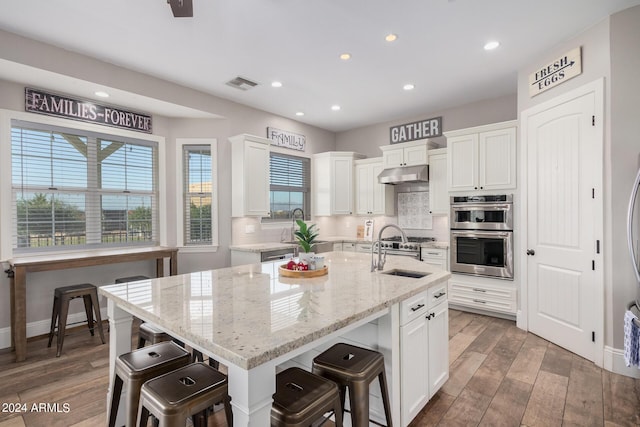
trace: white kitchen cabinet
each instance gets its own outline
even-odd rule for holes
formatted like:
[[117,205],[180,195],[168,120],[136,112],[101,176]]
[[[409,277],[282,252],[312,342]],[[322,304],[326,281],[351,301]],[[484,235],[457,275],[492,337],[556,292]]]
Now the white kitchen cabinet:
[[341,242],[335,242],[337,243],[333,243],[333,251],[342,251],[343,249],[343,243]]
[[389,168],[405,166],[425,165],[428,164],[428,145],[426,141],[421,140],[398,144],[383,146],[379,147],[383,152],[382,158],[384,169]]
[[433,215],[448,215],[449,209],[449,199],[447,183],[447,148],[441,149],[429,150],[428,154],[429,168],[429,199],[430,213]]
[[423,246],[421,248],[421,260],[424,262],[437,267],[443,270],[449,271],[448,264],[448,249],[440,248],[435,248]]
[[357,252],[370,253],[372,248],[373,242],[357,242],[355,246],[355,251]]
[[381,215],[390,216],[394,215],[394,190],[392,186],[378,183],[378,176],[383,169],[383,165],[382,158],[374,158],[370,159],[355,160],[355,212],[359,215]]
[[342,245],[342,250],[346,252],[355,252],[356,250],[356,244],[353,242],[343,242]]
[[444,133],[447,138],[447,167],[448,187],[449,191],[499,190],[516,188],[516,121],[505,122]]
[[446,282],[401,302],[400,308],[401,384],[401,425],[406,426],[410,423],[432,397],[449,378],[448,320],[447,285]]
[[479,310],[510,315],[515,315],[517,310],[517,293],[512,281],[502,281],[497,279],[493,279],[454,274],[449,281],[449,299],[451,303],[457,306],[473,308]]
[[354,181],[353,177],[354,171],[354,160],[363,158],[365,156],[352,152],[327,152],[314,155],[312,168],[313,180],[314,214],[318,216],[341,215],[349,215],[353,213],[354,195]]
[[270,211],[270,143],[268,139],[246,134],[230,137],[232,158],[232,175],[231,189],[232,217],[257,216],[268,216]]

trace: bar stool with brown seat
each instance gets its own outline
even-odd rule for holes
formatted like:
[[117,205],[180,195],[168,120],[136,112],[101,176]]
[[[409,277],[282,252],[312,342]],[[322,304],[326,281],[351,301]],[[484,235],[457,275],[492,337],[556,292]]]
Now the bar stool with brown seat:
[[271,427],[308,427],[323,419],[327,412],[332,411],[335,415],[335,427],[342,427],[342,409],[339,390],[335,383],[317,375],[296,367],[291,367],[276,375],[276,392],[273,396],[273,401],[271,413]]
[[[87,283],[61,287],[54,289],[54,298],[51,323],[48,341],[48,347],[51,347],[54,334],[57,338],[57,349],[56,358],[61,355],[66,329],[69,306],[69,302],[73,299],[83,297],[88,327],[93,337],[96,325],[103,345],[105,341],[97,290],[96,286]],[[94,321],[94,313],[95,315],[95,324]]]
[[387,427],[392,427],[391,411],[386,381],[383,355],[379,352],[339,342],[313,359],[313,373],[320,375],[337,383],[340,389],[342,407],[344,408],[345,390],[348,386],[352,423],[352,427],[367,427],[369,423],[369,384],[378,377],[384,406]]
[[223,401],[227,424],[233,426],[233,416],[228,393],[228,384],[226,376],[208,365],[203,363],[193,363],[148,381],[142,385],[138,414],[138,426],[145,427],[151,414],[158,419],[160,427],[184,427],[187,418],[191,416],[195,427],[207,427],[208,408],[219,402]]
[[127,426],[134,426],[137,418],[140,393],[143,383],[151,379],[189,364],[191,357],[189,352],[172,342],[162,342],[121,355],[116,359],[115,372],[112,389],[112,397],[109,410],[109,427],[114,427],[116,420],[123,384],[127,390],[126,411]]

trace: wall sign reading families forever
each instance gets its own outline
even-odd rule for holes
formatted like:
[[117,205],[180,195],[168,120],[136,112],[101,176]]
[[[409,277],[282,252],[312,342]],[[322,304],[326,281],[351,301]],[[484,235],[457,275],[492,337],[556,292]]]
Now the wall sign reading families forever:
[[59,117],[125,129],[148,133],[152,133],[152,120],[151,116],[107,106],[96,104],[90,101],[80,100],[44,92],[29,88],[25,88],[25,111],[35,113]]
[[437,137],[442,135],[442,116],[428,119],[411,123],[390,127],[390,144],[401,143],[428,138]]
[[581,60],[581,48],[577,47],[559,58],[543,66],[529,76],[529,88],[530,98],[560,84],[582,73]]

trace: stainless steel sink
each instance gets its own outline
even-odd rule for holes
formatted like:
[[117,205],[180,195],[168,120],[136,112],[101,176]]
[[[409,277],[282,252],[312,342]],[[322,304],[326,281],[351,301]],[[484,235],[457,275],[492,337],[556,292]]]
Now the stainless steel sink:
[[413,271],[408,270],[396,269],[392,269],[387,271],[384,271],[380,274],[385,274],[389,275],[406,277],[413,278],[422,278],[432,273],[430,273]]

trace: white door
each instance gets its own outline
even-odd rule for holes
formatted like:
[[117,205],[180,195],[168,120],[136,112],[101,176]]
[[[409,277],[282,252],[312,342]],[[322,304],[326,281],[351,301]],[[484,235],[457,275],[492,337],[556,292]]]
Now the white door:
[[595,120],[603,121],[602,113],[598,111],[602,101],[597,99],[601,94],[592,90],[552,102],[544,108],[535,108],[523,113],[523,124],[525,128],[527,163],[527,219],[528,323],[530,331],[589,360],[594,361],[596,347],[592,336],[603,319],[596,319],[601,311],[602,265],[596,265],[596,239],[601,239],[602,181],[603,143],[600,125],[595,126]]

